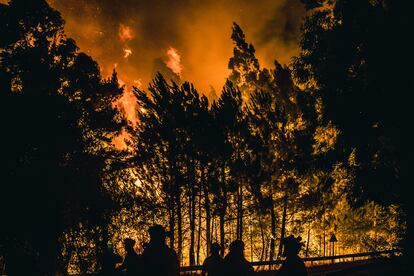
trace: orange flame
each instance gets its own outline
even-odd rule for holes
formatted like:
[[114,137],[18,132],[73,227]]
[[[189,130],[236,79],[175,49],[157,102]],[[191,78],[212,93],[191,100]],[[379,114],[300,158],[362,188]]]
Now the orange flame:
[[166,53],[168,58],[167,63],[166,61],[166,66],[172,70],[175,74],[180,75],[181,75],[182,69],[181,61],[181,57],[176,49],[170,46]]
[[123,24],[120,24],[118,35],[120,40],[123,42],[126,42],[132,40],[134,37],[134,33],[132,29],[130,27]]
[[127,148],[127,144],[125,140],[129,140],[130,136],[125,130],[122,130],[122,132],[112,140],[112,144],[114,145],[117,150],[126,150]]
[[127,58],[131,55],[132,55],[132,50],[128,48],[124,48],[126,49],[123,49],[124,53],[124,56],[122,57]]
[[[119,80],[119,85],[124,86],[124,90],[123,94],[114,104],[122,113],[125,117],[128,122],[131,126],[136,127],[137,123],[138,123],[138,119],[136,111],[136,99],[131,90],[127,88],[122,80]],[[113,139],[112,142],[116,149],[121,150],[125,150],[128,148],[125,141],[130,139],[129,135],[124,129],[120,134]]]
[[134,80],[133,82],[135,86],[136,87],[140,89],[142,87],[142,83],[141,79],[136,79],[138,80]]
[[118,101],[117,105],[122,111],[127,120],[133,125],[131,126],[136,126],[137,121],[136,106],[136,99],[132,92],[128,89],[125,86],[124,92],[120,99]]

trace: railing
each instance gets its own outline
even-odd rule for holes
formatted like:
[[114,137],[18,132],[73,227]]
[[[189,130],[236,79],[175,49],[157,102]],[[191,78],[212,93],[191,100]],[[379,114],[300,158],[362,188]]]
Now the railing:
[[[319,265],[332,263],[352,261],[364,259],[376,258],[386,256],[400,255],[402,254],[401,250],[387,250],[385,251],[369,252],[352,254],[348,254],[332,256],[302,258],[307,266]],[[280,260],[275,260],[273,261],[256,261],[251,263],[256,269],[254,270],[262,270],[262,268],[269,270],[275,269],[284,261]],[[181,267],[181,272],[195,272],[203,270],[201,265],[197,265],[195,266],[187,266]]]
[[[369,252],[352,254],[348,254],[332,256],[316,257],[303,258],[304,261],[307,267],[331,264],[334,263],[351,262],[371,259],[375,258],[389,256],[387,257],[402,255],[402,250],[387,250],[385,251]],[[255,267],[255,271],[268,270],[273,270],[277,269],[280,264],[284,261],[281,260],[276,260],[272,261],[260,261],[250,262]],[[181,274],[184,275],[198,275],[202,268],[201,264],[194,266],[184,266],[180,268]],[[74,275],[71,276],[87,276],[100,275],[97,273],[88,273],[90,274]]]

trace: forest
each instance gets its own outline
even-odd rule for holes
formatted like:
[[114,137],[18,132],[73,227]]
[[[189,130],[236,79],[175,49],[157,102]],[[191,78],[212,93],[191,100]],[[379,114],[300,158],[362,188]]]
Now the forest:
[[[40,275],[63,275],[98,271],[101,265],[99,255],[110,245],[123,255],[123,239],[128,237],[137,240],[135,250],[141,253],[148,238],[148,226],[161,223],[169,232],[168,244],[177,251],[182,266],[201,264],[208,254],[212,242],[218,242],[225,251],[234,239],[244,240],[248,261],[280,259],[282,251],[282,240],[290,234],[299,235],[305,243],[302,256],[329,256],[332,251],[330,237],[334,234],[337,239],[335,253],[340,254],[408,248],[408,166],[409,152],[409,95],[413,90],[410,66],[413,56],[409,33],[409,10],[403,2],[383,0],[301,0],[307,11],[302,23],[299,54],[286,65],[275,61],[272,68],[263,68],[244,32],[237,23],[226,27],[232,29],[233,55],[229,56],[227,81],[215,98],[209,97],[172,70],[156,74],[146,90],[136,86],[132,90],[136,103],[137,123],[130,122],[117,104],[127,88],[119,80],[115,69],[109,78],[102,75],[100,67],[92,56],[80,51],[75,41],[66,35],[62,15],[44,0],[11,0],[6,4],[0,4],[0,104],[2,159],[0,193],[0,263],[4,256],[13,256],[35,264]],[[122,134],[125,146],[121,149],[115,147],[114,142]]]

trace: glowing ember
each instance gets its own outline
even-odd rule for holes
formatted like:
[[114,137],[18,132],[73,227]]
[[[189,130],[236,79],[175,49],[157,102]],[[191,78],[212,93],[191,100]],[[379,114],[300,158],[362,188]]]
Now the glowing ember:
[[129,41],[133,39],[134,35],[133,30],[128,26],[121,24],[119,28],[119,32],[118,33],[119,39],[123,42]]
[[132,50],[127,48],[122,50],[124,51],[124,58],[128,58],[131,54],[132,56]]
[[181,75],[182,68],[181,61],[181,57],[178,52],[176,48],[170,47],[167,51],[166,53],[168,57],[168,59],[166,63],[166,66],[172,70],[175,74],[180,75]]

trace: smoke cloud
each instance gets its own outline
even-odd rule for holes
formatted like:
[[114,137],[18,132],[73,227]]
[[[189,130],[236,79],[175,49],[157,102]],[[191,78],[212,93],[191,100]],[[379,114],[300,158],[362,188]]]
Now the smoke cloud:
[[97,60],[104,75],[109,75],[115,67],[121,80],[131,87],[135,83],[142,83],[145,88],[152,78],[160,61],[167,63],[169,59],[169,50],[173,47],[180,55],[180,77],[194,83],[200,92],[212,97],[215,91],[220,91],[229,73],[227,67],[229,59],[232,55],[232,42],[230,38],[232,22],[237,22],[245,31],[248,42],[254,43],[261,66],[271,67],[275,59],[282,63],[289,63],[290,59],[298,52],[298,39],[301,20],[305,12],[299,0],[263,0],[259,1],[243,0],[174,0],[150,0],[146,1],[130,0],[49,0],[50,5],[60,11],[66,22],[66,33],[76,40],[81,50],[87,53]]

